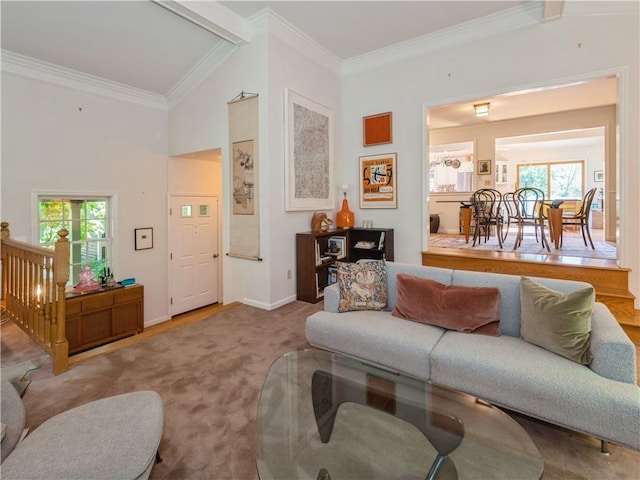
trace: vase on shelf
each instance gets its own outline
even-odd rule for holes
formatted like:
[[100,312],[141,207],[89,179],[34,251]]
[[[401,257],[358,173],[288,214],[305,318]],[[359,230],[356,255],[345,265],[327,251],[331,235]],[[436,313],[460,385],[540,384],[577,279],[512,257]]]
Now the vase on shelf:
[[342,203],[342,209],[336,213],[336,226],[339,228],[349,228],[354,226],[354,213],[348,209],[349,207],[345,191],[344,197]]

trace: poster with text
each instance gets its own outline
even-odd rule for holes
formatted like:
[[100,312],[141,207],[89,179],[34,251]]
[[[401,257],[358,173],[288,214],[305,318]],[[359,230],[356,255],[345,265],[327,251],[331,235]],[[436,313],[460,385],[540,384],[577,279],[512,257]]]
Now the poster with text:
[[360,157],[360,208],[397,208],[397,190],[396,153]]

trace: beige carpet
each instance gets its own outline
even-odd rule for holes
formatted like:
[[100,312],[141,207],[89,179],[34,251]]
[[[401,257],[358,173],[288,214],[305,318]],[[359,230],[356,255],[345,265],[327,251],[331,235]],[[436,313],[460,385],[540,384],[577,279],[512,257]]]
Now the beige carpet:
[[514,251],[515,233],[513,227],[503,243],[503,247],[501,250],[496,235],[490,236],[488,241],[473,245],[473,237],[471,236],[467,245],[463,235],[445,234],[429,234],[429,247],[436,247],[488,251],[500,251],[509,253],[528,254],[536,254],[554,257],[563,256],[603,259],[617,259],[617,250],[615,244],[593,238],[595,249],[585,245],[580,232],[565,232],[562,247],[557,250],[551,241],[550,253],[542,246],[541,242],[537,242],[533,232],[526,229],[521,245]]
[[[226,479],[257,480],[254,449],[255,415],[262,384],[271,363],[281,354],[292,350],[305,348],[304,319],[323,306],[296,302],[270,312],[246,306],[236,307],[207,319],[145,340],[117,351],[95,357],[74,366],[65,374],[55,377],[47,366],[31,375],[32,382],[25,397],[28,427],[34,428],[48,418],[76,405],[107,396],[135,390],[150,389],[160,392],[165,404],[165,428],[160,448],[164,462],[154,467],[151,479]],[[545,461],[544,480],[601,479],[637,479],[640,471],[640,453],[615,446],[611,447],[611,456],[600,455],[598,440],[513,414],[538,446]],[[14,324],[2,324],[2,363],[6,365],[33,358],[40,353]]]

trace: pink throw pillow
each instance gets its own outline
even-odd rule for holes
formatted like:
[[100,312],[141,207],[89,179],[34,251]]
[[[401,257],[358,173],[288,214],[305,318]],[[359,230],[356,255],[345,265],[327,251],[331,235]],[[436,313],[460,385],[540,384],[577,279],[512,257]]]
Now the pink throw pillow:
[[432,325],[460,332],[499,336],[500,334],[498,327],[500,310],[500,290],[495,287],[473,287],[458,285],[452,285],[448,286],[432,280],[399,273],[397,277],[397,292],[396,303],[392,315],[404,319]]

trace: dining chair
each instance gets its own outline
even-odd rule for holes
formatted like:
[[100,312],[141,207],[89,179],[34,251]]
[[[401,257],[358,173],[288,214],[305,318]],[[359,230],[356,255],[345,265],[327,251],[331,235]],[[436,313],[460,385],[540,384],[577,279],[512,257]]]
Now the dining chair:
[[508,236],[510,227],[512,222],[517,224],[519,215],[518,210],[518,204],[516,199],[515,192],[508,192],[503,194],[502,193],[503,205],[504,216],[503,229],[503,242]]
[[[597,188],[591,188],[585,195],[577,213],[563,213],[562,220],[562,226],[579,226],[581,230],[582,235],[585,246],[588,246],[587,241],[587,236],[591,246],[595,251],[595,247],[590,234],[589,225],[589,219],[593,200],[597,191]],[[562,245],[562,234],[561,232],[560,241],[560,245]]]
[[513,193],[513,198],[515,214],[515,219],[517,223],[517,232],[513,250],[515,250],[521,245],[524,235],[524,226],[533,226],[536,242],[538,242],[538,231],[540,234],[540,238],[543,246],[550,252],[550,247],[545,235],[544,230],[545,214],[544,216],[545,200],[545,195],[543,191],[537,188],[531,187],[524,187],[517,190]]
[[492,189],[481,189],[474,192],[471,197],[473,213],[473,219],[475,224],[473,242],[473,246],[480,243],[482,235],[486,243],[489,238],[492,227],[494,227],[500,248],[503,248],[503,233],[502,231],[504,219],[502,209],[502,195],[499,191]]

